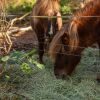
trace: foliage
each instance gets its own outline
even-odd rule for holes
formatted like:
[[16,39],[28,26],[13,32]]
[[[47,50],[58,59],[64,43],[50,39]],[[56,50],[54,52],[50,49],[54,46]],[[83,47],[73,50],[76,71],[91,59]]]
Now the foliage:
[[61,12],[64,14],[68,13],[66,14],[71,14],[72,12],[71,7],[69,6],[62,6],[61,8]]
[[[35,2],[35,0],[13,0],[9,6],[8,7],[8,12],[13,13],[22,13],[31,11],[33,6]],[[62,14],[71,14],[76,6],[76,5],[73,4],[77,4],[78,7],[78,3],[75,1],[74,3],[73,0],[61,0],[61,10]]]
[[[0,78],[7,81],[11,81],[12,79],[17,81],[20,81],[15,79],[17,79],[17,77],[16,76],[12,76],[12,71],[16,70],[14,69],[18,70],[18,73],[22,73],[20,74],[31,76],[31,74],[34,72],[32,70],[34,67],[35,66],[40,69],[42,69],[44,66],[43,65],[38,63],[37,58],[34,58],[34,53],[35,55],[36,51],[34,48],[33,50],[27,53],[18,51],[12,52],[11,54],[0,58],[0,62],[2,65],[2,70],[3,74],[2,72],[2,78]],[[32,55],[32,57],[28,57],[31,55]]]
[[65,13],[70,14],[72,13],[72,10],[69,4],[70,4],[71,1],[69,0],[62,0],[61,3],[61,11],[63,14],[67,14]]
[[10,3],[7,10],[8,12],[16,14],[17,13],[23,13],[31,11],[33,6],[35,2],[35,0],[14,0],[11,2]]

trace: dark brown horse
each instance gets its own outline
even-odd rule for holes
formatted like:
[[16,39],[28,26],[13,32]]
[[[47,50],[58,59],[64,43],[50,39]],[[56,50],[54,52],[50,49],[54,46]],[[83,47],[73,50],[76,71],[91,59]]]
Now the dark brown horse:
[[73,19],[72,17],[72,21],[65,25],[64,26],[61,30],[61,31],[56,34],[51,43],[51,44],[49,52],[51,57],[54,61],[54,72],[56,76],[66,77],[67,75],[71,75],[75,68],[78,64],[80,62],[81,56],[81,52],[86,48],[89,46],[90,46],[95,43],[98,43],[100,49],[100,10],[100,0],[92,0],[92,1],[88,3],[85,7],[75,13]]
[[[48,41],[50,42],[52,38],[56,33],[57,30],[61,30],[60,29],[62,25],[62,21],[61,17],[58,17],[55,19],[50,18],[50,17],[55,16],[61,16],[60,12],[59,11],[60,0],[37,0],[36,3],[33,8],[32,15],[33,16],[31,21],[31,25],[36,34],[38,39],[39,49],[39,59],[40,63],[43,63],[43,60],[42,60],[44,52],[45,44],[45,42],[49,42]],[[46,18],[42,18],[44,17],[40,18],[34,17],[35,16],[49,16]],[[49,37],[49,40],[48,39]]]

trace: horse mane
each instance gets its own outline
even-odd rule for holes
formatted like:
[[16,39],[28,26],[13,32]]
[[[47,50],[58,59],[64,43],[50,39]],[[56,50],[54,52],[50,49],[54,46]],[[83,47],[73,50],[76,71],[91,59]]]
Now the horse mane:
[[[33,5],[33,9],[31,15],[34,16],[54,16],[58,11],[59,13],[60,6],[59,8],[60,5],[59,0],[36,0],[36,2],[34,6]],[[41,27],[46,31],[47,30],[45,26],[45,23],[47,18],[39,18],[33,17],[31,20],[31,24],[33,28],[33,29],[37,30],[37,25],[41,25],[39,26]]]
[[50,57],[52,60],[53,62],[55,59],[55,57],[57,53],[60,49],[62,47],[61,43],[62,45],[61,37],[65,34],[63,33],[67,32],[67,28],[65,27],[68,27],[68,24],[66,24],[61,28],[60,32],[59,30],[58,32],[54,37],[50,44],[49,53]]
[[[60,47],[61,49],[61,46],[57,46],[57,44],[61,43],[61,39],[62,35],[67,34],[67,35],[69,39],[68,44],[67,44],[69,47],[69,49],[71,52],[77,48],[79,44],[79,36],[80,32],[79,34],[80,29],[83,30],[81,29],[85,27],[85,25],[87,25],[90,21],[90,23],[94,23],[95,19],[94,21],[92,17],[83,17],[82,19],[82,16],[96,16],[100,15],[100,12],[97,10],[100,9],[100,0],[91,0],[90,2],[85,5],[85,7],[75,13],[73,18],[72,19],[70,23],[69,28],[65,26],[63,27],[65,28],[60,29],[62,30],[58,32],[53,39],[51,43],[50,49],[49,52],[51,58],[54,59],[56,55],[56,53],[59,49]],[[68,32],[66,32],[66,28],[68,28]]]
[[58,12],[59,10],[59,5],[60,7],[59,2],[59,0],[37,0],[34,6],[33,13],[33,14],[37,16],[37,15],[40,16],[38,15],[42,16],[40,15],[44,16],[42,15],[46,16],[50,16],[51,13],[51,16],[55,14],[54,13]]
[[79,36],[80,32],[79,34],[79,29],[81,29],[86,26],[83,25],[88,25],[89,21],[91,23],[92,22],[93,24],[93,20],[94,21],[92,17],[87,17],[90,16],[96,16],[100,15],[100,12],[97,10],[100,9],[100,0],[91,0],[90,2],[85,5],[85,7],[75,13],[70,25],[69,30],[68,34],[69,32],[69,40],[70,50],[72,51],[76,49],[79,44]]

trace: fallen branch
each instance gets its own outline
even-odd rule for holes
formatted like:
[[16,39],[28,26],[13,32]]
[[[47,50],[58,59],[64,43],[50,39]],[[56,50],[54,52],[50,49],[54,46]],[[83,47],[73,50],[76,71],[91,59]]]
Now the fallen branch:
[[31,26],[26,27],[22,28],[16,27],[11,27],[7,32],[7,34],[12,35],[15,33],[20,32],[26,32],[32,30]]
[[11,27],[12,27],[16,21],[20,21],[26,17],[31,13],[29,12],[27,13],[21,17],[19,18],[13,18],[15,19],[11,20],[11,25],[10,23]]
[[[27,13],[21,17],[20,18],[16,18],[12,19],[9,23],[6,19],[5,12],[6,11],[4,10],[1,11],[5,11],[1,13],[3,14],[0,19],[1,25],[4,25],[0,27],[1,29],[0,30],[1,32],[0,37],[4,40],[3,43],[3,47],[2,45],[3,49],[2,49],[5,53],[9,53],[12,46],[12,42],[10,38],[10,35],[18,32],[23,32],[31,30],[31,27],[30,26],[25,28],[13,27],[13,26],[17,21],[21,21],[22,20],[27,16],[31,13],[30,12],[28,13]],[[3,6],[2,9],[4,9]]]

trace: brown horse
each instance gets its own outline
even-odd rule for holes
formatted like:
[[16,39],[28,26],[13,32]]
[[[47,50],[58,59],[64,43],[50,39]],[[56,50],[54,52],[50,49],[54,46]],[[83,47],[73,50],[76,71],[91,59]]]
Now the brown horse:
[[[32,15],[33,16],[31,21],[31,25],[36,34],[38,39],[39,49],[39,59],[40,63],[43,63],[43,60],[42,60],[44,52],[45,44],[45,42],[49,42],[48,41],[50,42],[52,38],[56,33],[56,32],[58,29],[59,31],[62,26],[62,21],[61,17],[58,17],[54,19],[53,19],[49,17],[56,16],[61,16],[60,11],[59,13],[60,0],[37,0],[36,3],[33,8]],[[46,18],[42,18],[44,17],[40,18],[34,17],[35,16],[49,16]],[[48,39],[49,37],[49,40]]]
[[[97,43],[98,43],[100,49],[100,10],[99,12],[100,6],[100,0],[92,0],[92,1],[88,3],[85,7],[75,13],[73,19],[72,17],[72,21],[65,25],[64,26],[61,30],[61,31],[56,34],[53,39],[51,43],[50,49],[49,52],[52,59],[54,59],[54,72],[56,76],[65,77],[68,75],[71,75],[78,63],[80,62],[81,56],[82,51],[89,46],[90,46],[96,42]],[[83,16],[85,17],[82,17]]]

